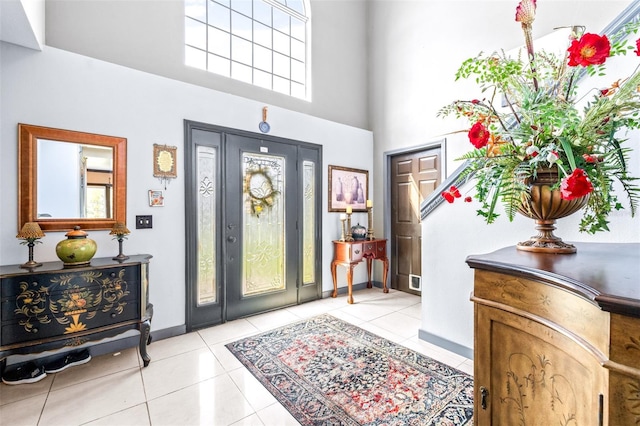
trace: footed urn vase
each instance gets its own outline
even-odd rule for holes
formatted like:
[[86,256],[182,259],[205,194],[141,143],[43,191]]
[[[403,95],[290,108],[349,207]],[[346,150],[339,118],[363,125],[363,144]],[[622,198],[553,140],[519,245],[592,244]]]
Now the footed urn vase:
[[97,245],[94,240],[87,238],[88,234],[84,231],[82,231],[78,225],[73,230],[64,235],[68,237],[68,238],[59,242],[56,247],[56,254],[63,262],[65,267],[73,267],[82,266],[90,264],[90,261],[97,251]]
[[547,169],[538,169],[536,177],[525,180],[530,189],[529,197],[523,200],[518,210],[521,214],[535,220],[538,234],[523,242],[519,242],[516,247],[519,250],[534,252],[564,254],[576,253],[577,249],[574,245],[564,242],[554,234],[556,220],[570,215],[580,210],[588,203],[589,195],[571,200],[564,200],[559,189],[552,189],[558,181],[558,171],[555,167]]

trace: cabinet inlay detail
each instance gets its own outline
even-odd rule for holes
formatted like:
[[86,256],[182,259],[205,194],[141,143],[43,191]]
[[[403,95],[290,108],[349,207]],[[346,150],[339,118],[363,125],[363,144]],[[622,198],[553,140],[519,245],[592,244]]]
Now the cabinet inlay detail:
[[576,402],[575,393],[570,381],[562,375],[554,372],[552,362],[543,354],[536,356],[536,362],[529,355],[522,353],[512,353],[509,357],[509,367],[506,373],[506,395],[500,398],[501,403],[513,406],[517,413],[522,426],[529,424],[527,421],[528,413],[536,414],[538,410],[550,410],[562,415],[560,425],[567,426],[575,422]]
[[19,282],[20,293],[16,298],[16,308],[14,312],[20,324],[28,332],[38,332],[34,325],[36,321],[43,325],[51,322],[50,314],[60,325],[67,325],[64,334],[76,333],[87,329],[87,325],[80,320],[82,314],[85,322],[93,319],[99,311],[105,313],[113,311],[113,317],[122,314],[127,302],[123,299],[128,295],[127,282],[123,279],[126,271],[122,269],[116,273],[112,273],[104,278],[102,272],[90,271],[78,274],[63,274],[50,278],[48,286],[41,285],[37,282],[30,283],[23,281]]
[[627,411],[635,417],[635,424],[640,426],[640,381],[629,380],[625,385],[626,391],[626,405]]
[[626,344],[625,347],[627,351],[635,350],[640,351],[640,337],[636,338],[630,335],[630,339],[631,343]]
[[501,290],[500,297],[506,302],[510,302],[517,301],[525,305],[541,307],[540,308],[542,312],[547,313],[549,308],[551,307],[551,300],[548,295],[532,291],[526,284],[520,280],[515,279],[513,280],[508,280],[503,282],[495,283],[495,286]]

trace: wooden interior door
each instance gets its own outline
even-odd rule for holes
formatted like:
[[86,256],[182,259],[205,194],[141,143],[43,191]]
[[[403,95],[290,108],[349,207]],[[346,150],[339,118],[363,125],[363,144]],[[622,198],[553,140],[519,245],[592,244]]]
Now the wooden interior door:
[[411,275],[421,276],[421,228],[420,207],[423,200],[438,187],[441,181],[441,147],[432,148],[401,154],[391,157],[390,183],[391,191],[391,288],[419,295],[419,291],[412,290],[409,285]]

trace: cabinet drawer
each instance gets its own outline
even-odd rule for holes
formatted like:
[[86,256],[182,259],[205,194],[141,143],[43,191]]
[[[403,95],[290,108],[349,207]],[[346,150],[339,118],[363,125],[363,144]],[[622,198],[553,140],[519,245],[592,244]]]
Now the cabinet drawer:
[[476,302],[482,304],[494,302],[494,306],[503,309],[515,308],[524,313],[530,314],[552,323],[581,337],[605,354],[608,352],[608,345],[609,315],[592,303],[568,291],[540,282],[530,280],[525,278],[488,271],[475,270],[475,280],[474,295]]
[[630,317],[617,314],[611,314],[611,347],[610,358],[611,360],[640,370],[640,318]]
[[358,242],[354,243],[350,243],[334,244],[335,255],[334,259],[338,261],[351,263],[359,261],[363,259],[364,252],[363,251],[363,243]]
[[100,309],[78,313],[53,313],[49,311],[46,315],[30,316],[18,316],[12,321],[2,321],[2,328],[0,332],[0,343],[3,347],[17,343],[26,342],[60,336],[64,338],[71,338],[77,333],[97,329],[101,327],[114,325],[118,323],[140,318],[140,307],[137,301],[129,301],[114,308],[104,304]]
[[364,243],[364,254],[366,257],[381,258],[386,257],[386,239],[381,241],[372,241]]
[[24,292],[25,286],[30,289],[41,289],[51,294],[76,286],[99,285],[103,282],[107,284],[119,280],[131,283],[138,280],[140,273],[138,267],[113,267],[115,268],[70,270],[65,272],[51,273],[18,275],[8,278],[3,278],[0,285],[0,299],[14,298]]
[[136,273],[136,268],[111,268],[111,269],[55,274],[48,274],[31,278],[17,277],[12,280],[3,280],[2,285],[6,296],[1,298],[1,321],[23,320],[27,317],[71,315],[75,313],[83,314],[101,310],[115,308],[129,301],[139,300],[140,277]]
[[363,259],[364,252],[363,248],[363,243],[354,243],[350,245],[349,261],[354,262],[359,261]]

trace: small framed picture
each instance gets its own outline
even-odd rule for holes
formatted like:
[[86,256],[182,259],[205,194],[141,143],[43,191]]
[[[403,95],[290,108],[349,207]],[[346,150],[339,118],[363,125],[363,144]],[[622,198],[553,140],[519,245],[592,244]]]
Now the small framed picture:
[[177,177],[176,164],[176,157],[177,147],[173,146],[162,145],[154,144],[154,152],[153,173],[154,177],[165,178],[165,179]]
[[365,170],[329,165],[328,174],[328,186],[329,212],[345,212],[349,206],[353,212],[367,212],[366,203],[369,194],[368,189],[369,171]]
[[161,190],[150,190],[148,191],[149,197],[149,205],[152,207],[163,207],[164,205],[164,200],[163,191]]

